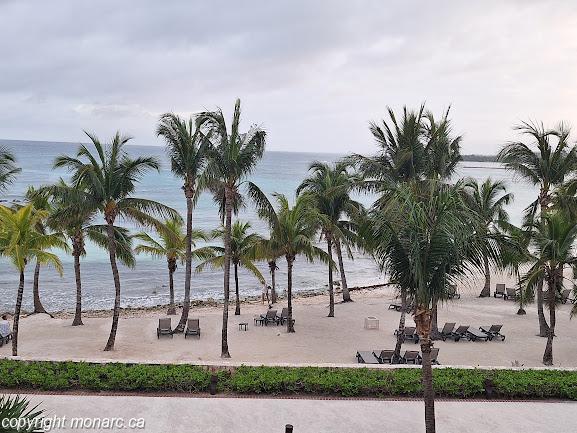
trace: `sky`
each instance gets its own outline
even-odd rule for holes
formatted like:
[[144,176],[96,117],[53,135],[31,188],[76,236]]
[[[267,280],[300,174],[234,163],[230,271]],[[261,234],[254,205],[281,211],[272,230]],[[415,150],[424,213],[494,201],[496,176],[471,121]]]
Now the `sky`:
[[83,128],[106,140],[117,130],[134,136],[134,144],[163,145],[154,132],[159,115],[170,110],[186,116],[199,111],[221,107],[229,117],[237,97],[242,101],[243,128],[255,123],[266,129],[268,150],[369,153],[377,150],[368,130],[368,122],[384,118],[387,105],[399,112],[403,106],[418,107],[422,102],[438,116],[450,105],[454,131],[464,136],[462,153],[494,154],[502,144],[517,137],[511,127],[523,120],[538,120],[552,127],[561,120],[577,125],[577,1],[417,1],[293,0],[257,1],[59,0],[0,0],[0,139],[10,139],[83,142]]

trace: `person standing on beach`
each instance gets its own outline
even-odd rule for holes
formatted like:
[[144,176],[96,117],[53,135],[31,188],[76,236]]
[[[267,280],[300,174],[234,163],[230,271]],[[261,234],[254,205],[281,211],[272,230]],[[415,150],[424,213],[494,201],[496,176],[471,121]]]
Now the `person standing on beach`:
[[268,305],[270,306],[269,295],[269,286],[267,286],[265,280],[261,281],[262,286],[262,290],[261,301],[263,305],[265,301],[266,298],[266,300]]
[[11,327],[6,314],[5,314],[1,316],[0,325],[0,338],[4,338],[10,335],[11,333]]

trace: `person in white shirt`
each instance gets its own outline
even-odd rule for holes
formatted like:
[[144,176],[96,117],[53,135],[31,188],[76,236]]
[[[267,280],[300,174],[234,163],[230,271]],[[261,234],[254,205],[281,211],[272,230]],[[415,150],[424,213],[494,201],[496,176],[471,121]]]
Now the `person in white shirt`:
[[5,314],[1,316],[0,325],[0,338],[7,338],[11,333],[11,329],[9,321],[7,319],[7,315]]

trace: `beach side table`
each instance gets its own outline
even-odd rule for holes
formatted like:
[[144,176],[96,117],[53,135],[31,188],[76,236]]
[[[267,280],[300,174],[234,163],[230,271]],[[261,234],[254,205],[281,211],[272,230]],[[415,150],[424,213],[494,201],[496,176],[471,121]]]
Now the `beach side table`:
[[370,317],[366,317],[364,321],[364,328],[368,330],[371,329],[379,329],[379,321],[376,317],[368,316]]
[[239,328],[239,330],[247,331],[248,327],[248,323],[244,322],[245,323],[240,323],[238,324]]
[[254,325],[257,326],[259,325],[262,326],[264,325],[264,318],[261,316],[254,316]]

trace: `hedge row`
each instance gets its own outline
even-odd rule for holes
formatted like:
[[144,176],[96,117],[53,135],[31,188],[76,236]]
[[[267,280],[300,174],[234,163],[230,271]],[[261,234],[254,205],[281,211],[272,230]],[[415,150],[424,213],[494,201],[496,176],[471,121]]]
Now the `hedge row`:
[[[8,389],[71,390],[137,391],[146,392],[182,392],[195,393],[208,392],[212,372],[203,366],[181,365],[127,364],[118,363],[98,364],[75,362],[33,362],[9,360],[0,360],[0,388]],[[230,371],[224,370],[217,371],[219,392],[274,395],[307,394],[351,397],[356,396],[384,397],[389,396],[420,396],[422,392],[420,369],[400,369],[328,368],[306,367],[298,368],[276,367],[253,367],[241,366]],[[510,398],[553,398],[577,400],[577,372],[552,370],[495,370],[446,368],[434,370],[434,385],[437,395],[455,398],[467,398],[485,396],[487,386],[499,397]]]

